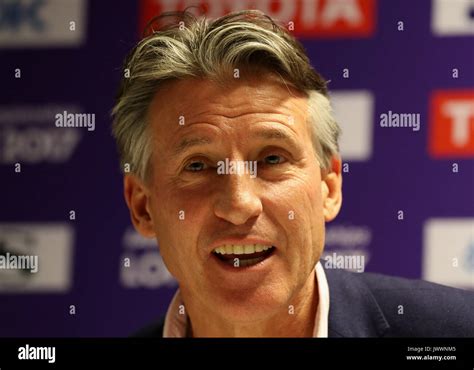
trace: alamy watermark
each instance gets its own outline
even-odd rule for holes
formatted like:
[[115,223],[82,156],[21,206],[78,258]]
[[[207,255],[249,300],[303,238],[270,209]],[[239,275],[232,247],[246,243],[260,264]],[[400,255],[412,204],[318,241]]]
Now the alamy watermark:
[[86,127],[88,131],[95,131],[95,113],[72,113],[65,111],[61,113],[57,113],[55,116],[55,126],[63,128],[75,127],[73,128],[82,127]]
[[382,113],[380,116],[380,126],[385,128],[388,127],[410,127],[414,131],[419,131],[420,127],[420,113],[395,113],[390,110],[386,113]]
[[18,255],[7,253],[0,255],[0,270],[28,270],[32,273],[36,273],[38,270],[38,255]]
[[27,344],[18,348],[18,360],[45,360],[49,363],[55,363],[55,359],[56,349],[55,347],[43,347],[31,346]]
[[342,269],[354,271],[359,273],[364,272],[365,268],[365,255],[346,255],[333,253],[327,255],[323,258],[325,262],[323,266],[327,269]]
[[230,160],[227,158],[223,161],[219,161],[217,164],[217,174],[222,175],[227,174],[231,175],[233,174],[238,175],[242,175],[249,174],[251,178],[256,178],[257,174],[257,161],[240,161]]

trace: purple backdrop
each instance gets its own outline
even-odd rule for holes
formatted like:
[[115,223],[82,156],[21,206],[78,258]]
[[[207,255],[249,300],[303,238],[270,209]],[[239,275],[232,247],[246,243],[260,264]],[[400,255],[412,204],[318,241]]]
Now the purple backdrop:
[[[36,274],[26,271],[0,271],[0,336],[125,336],[164,313],[176,286],[164,269],[157,248],[134,235],[122,194],[122,180],[114,143],[110,133],[110,112],[120,77],[123,57],[136,41],[139,33],[140,7],[134,2],[72,1],[62,19],[71,34],[43,43],[33,41],[38,33],[54,30],[58,17],[47,16],[55,2],[45,0],[36,6],[46,8],[33,16],[16,8],[17,19],[0,4],[0,170],[1,180],[0,225],[0,253],[34,254],[39,256],[40,269]],[[434,25],[435,6],[442,7],[443,1],[403,1],[375,1],[375,30],[371,35],[362,37],[336,36],[326,38],[305,36],[302,40],[314,65],[330,82],[329,86],[339,103],[335,108],[337,117],[349,124],[351,102],[356,102],[353,115],[360,117],[361,142],[347,129],[342,152],[344,163],[349,165],[343,175],[344,202],[340,215],[328,227],[327,252],[357,254],[365,257],[365,270],[413,278],[424,278],[445,284],[469,288],[474,288],[474,218],[473,112],[469,122],[465,142],[459,145],[458,153],[432,155],[429,150],[430,140],[447,140],[444,136],[430,137],[435,123],[432,98],[435,91],[468,91],[467,104],[473,101],[474,73],[473,7],[456,10],[467,26],[451,33],[449,26]],[[64,110],[95,114],[95,130],[57,128],[53,117]],[[389,111],[420,114],[420,129],[380,127],[380,115]],[[29,38],[25,26],[37,34]],[[130,267],[124,266],[124,258],[130,258]]]

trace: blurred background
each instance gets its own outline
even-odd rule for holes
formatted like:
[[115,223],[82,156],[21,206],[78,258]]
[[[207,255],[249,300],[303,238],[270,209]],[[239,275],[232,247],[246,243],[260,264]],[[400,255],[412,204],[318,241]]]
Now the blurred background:
[[[122,194],[122,179],[115,146],[110,131],[110,112],[121,75],[123,58],[137,41],[147,20],[165,10],[182,10],[189,5],[203,5],[210,19],[234,10],[259,8],[284,24],[303,42],[314,67],[329,81],[336,116],[343,129],[341,148],[343,163],[343,209],[335,221],[327,225],[325,256],[363,256],[365,271],[421,279],[474,290],[474,2],[469,0],[304,0],[180,1],[166,0],[116,1],[59,0],[0,0],[0,257],[38,256],[39,271],[0,267],[0,336],[126,336],[164,314],[177,285],[165,268],[155,241],[142,239],[134,232]],[[68,111],[94,116],[95,129],[56,127],[56,115]],[[384,127],[404,119],[408,127]]]

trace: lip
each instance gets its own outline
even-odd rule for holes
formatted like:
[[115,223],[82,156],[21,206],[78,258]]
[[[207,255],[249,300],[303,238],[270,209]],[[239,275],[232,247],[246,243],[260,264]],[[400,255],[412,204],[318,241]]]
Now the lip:
[[213,253],[214,249],[220,246],[231,244],[248,245],[258,244],[272,246],[276,249],[277,249],[277,247],[274,242],[269,241],[264,239],[255,238],[249,237],[251,238],[229,238],[219,239],[215,241],[210,245],[208,253]]

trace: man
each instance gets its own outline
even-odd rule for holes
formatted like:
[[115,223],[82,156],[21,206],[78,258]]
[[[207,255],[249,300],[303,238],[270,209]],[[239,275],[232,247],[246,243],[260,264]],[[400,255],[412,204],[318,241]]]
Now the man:
[[152,32],[134,48],[124,64],[126,72],[114,109],[114,132],[124,170],[124,193],[134,227],[142,236],[157,239],[164,262],[179,284],[179,288],[162,323],[140,334],[172,337],[263,337],[394,336],[474,336],[474,297],[472,293],[428,283],[374,275],[325,270],[319,262],[324,246],[325,224],[337,217],[342,201],[341,161],[338,151],[339,128],[333,117],[324,79],[313,69],[302,47],[289,33],[259,11],[245,11],[231,14],[212,21],[197,19],[185,12],[164,15],[151,23]]

